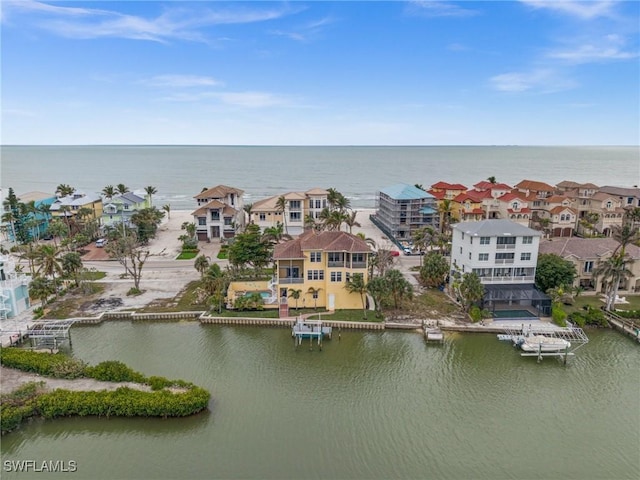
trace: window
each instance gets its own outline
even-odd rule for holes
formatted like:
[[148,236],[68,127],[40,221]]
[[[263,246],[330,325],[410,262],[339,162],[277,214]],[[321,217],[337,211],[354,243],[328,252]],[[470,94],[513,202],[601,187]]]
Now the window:
[[224,225],[227,226],[231,226],[232,224],[232,218],[230,217],[225,217],[224,220]]
[[331,282],[341,282],[342,280],[342,272],[331,272]]
[[514,253],[510,252],[511,253],[496,253],[496,260],[508,260],[513,261],[514,257]]
[[321,258],[322,254],[321,252],[310,252],[310,262],[315,263],[321,262]]
[[211,211],[211,220],[214,221],[218,221],[220,220],[220,216],[219,211],[215,210],[217,211]]
[[355,263],[364,263],[365,261],[365,254],[363,253],[353,253],[352,256],[352,262]]
[[464,241],[465,236],[464,232],[462,232],[462,238]]
[[531,260],[531,253],[529,252],[525,252],[527,253],[521,253],[520,261],[527,261]]
[[490,237],[480,237],[480,245],[489,245],[490,243]]
[[266,214],[264,213],[259,213],[259,220],[262,221],[266,221]]
[[584,264],[584,273],[591,273],[593,269],[594,263],[593,261],[586,261]]
[[207,225],[206,224],[206,218],[204,217],[198,217],[198,225],[203,226]]
[[308,270],[307,273],[307,280],[324,280],[324,270]]
[[460,248],[460,254],[464,253],[463,252],[463,248],[461,246]]
[[300,221],[302,217],[301,214],[302,216],[301,212],[297,211],[295,212],[290,212],[290,221]]
[[301,207],[301,202],[298,200],[291,200],[293,201],[289,201],[289,209],[292,210],[299,210]]
[[497,244],[498,246],[503,245],[515,245],[516,241],[516,237],[498,237],[497,240]]
[[533,236],[524,236],[522,240],[523,240],[522,243],[525,244],[532,244],[533,242]]
[[319,297],[319,292],[318,290],[314,290],[312,296],[313,299],[318,299]]
[[338,252],[328,252],[328,262],[343,262],[343,260],[342,253]]
[[480,253],[479,256],[478,260],[481,261],[488,261],[489,259],[489,254],[487,253]]
[[128,204],[124,204],[123,206],[124,210],[129,210],[129,206]]

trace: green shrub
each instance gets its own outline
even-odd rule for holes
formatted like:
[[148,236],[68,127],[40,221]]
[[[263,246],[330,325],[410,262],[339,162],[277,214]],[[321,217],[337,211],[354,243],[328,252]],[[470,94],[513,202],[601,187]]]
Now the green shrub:
[[122,362],[116,361],[104,361],[93,367],[88,367],[86,370],[86,375],[97,380],[113,382],[129,382],[144,383],[146,380],[144,376],[140,373],[135,371]]
[[156,391],[157,390],[161,390],[174,384],[171,381],[164,377],[152,376],[147,379],[146,383],[150,386],[152,390]]
[[555,304],[552,307],[552,318],[554,322],[555,323],[559,326],[564,327],[566,327],[566,320],[567,314],[559,305]]
[[482,318],[482,312],[480,308],[478,306],[474,305],[475,306],[472,306],[469,312],[469,314],[471,318],[474,323],[480,321]]
[[42,375],[63,378],[77,378],[85,374],[86,364],[67,355],[61,352],[54,354],[43,353],[16,348],[2,348],[0,351],[0,363],[5,366]]
[[640,319],[640,310],[616,310],[616,314],[621,317],[629,319]]
[[14,429],[21,423],[23,419],[33,416],[36,412],[35,407],[35,400],[40,391],[41,386],[43,382],[30,382],[25,384],[9,394],[4,394],[0,396],[0,430],[2,434],[10,431]]

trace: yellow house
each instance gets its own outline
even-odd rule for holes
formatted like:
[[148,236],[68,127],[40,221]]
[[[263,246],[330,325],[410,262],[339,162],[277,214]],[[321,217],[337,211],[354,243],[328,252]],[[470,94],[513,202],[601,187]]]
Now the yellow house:
[[81,209],[91,213],[91,218],[98,219],[102,216],[103,210],[102,198],[98,194],[75,191],[73,194],[62,197],[57,197],[50,207],[50,212],[53,218],[59,218],[68,217],[72,218],[76,216]]
[[362,309],[362,296],[357,293],[349,293],[346,287],[347,281],[357,274],[361,274],[365,283],[369,280],[367,267],[371,250],[364,240],[357,236],[341,231],[318,231],[308,230],[295,239],[276,245],[274,252],[275,276],[270,281],[254,282],[232,282],[227,292],[227,304],[231,307],[235,298],[257,292],[262,296],[265,308],[278,308],[286,305],[289,309],[300,308],[320,308],[329,310],[342,309]]

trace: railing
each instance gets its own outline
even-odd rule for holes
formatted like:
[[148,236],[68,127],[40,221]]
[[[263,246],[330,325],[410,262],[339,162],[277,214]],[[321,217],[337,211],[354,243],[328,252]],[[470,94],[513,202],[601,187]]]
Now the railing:
[[497,264],[512,264],[514,263],[514,259],[496,259],[495,262]]
[[302,278],[296,278],[286,277],[284,278],[280,278],[279,281],[280,284],[293,284],[304,283],[304,279]]
[[351,267],[354,268],[366,268],[367,266],[366,262],[352,262]]
[[480,277],[481,282],[484,283],[532,283],[536,280],[534,276],[487,276],[485,277]]
[[329,261],[328,263],[328,267],[343,267],[345,266],[345,262],[343,261]]
[[499,249],[515,249],[515,244],[497,244],[496,248]]

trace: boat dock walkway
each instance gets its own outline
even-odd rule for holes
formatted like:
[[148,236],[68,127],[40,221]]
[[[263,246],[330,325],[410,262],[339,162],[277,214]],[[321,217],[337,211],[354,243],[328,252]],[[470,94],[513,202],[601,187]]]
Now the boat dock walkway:
[[603,311],[611,327],[617,330],[634,339],[640,343],[640,328],[632,321],[621,317],[613,312]]

